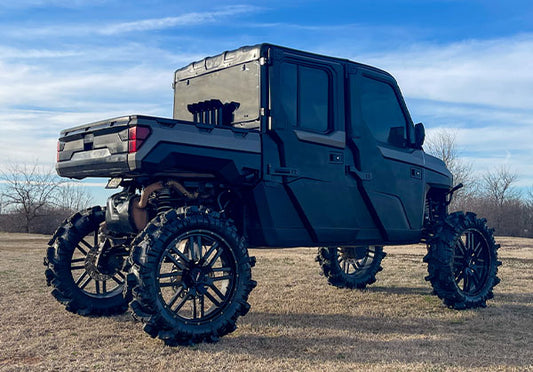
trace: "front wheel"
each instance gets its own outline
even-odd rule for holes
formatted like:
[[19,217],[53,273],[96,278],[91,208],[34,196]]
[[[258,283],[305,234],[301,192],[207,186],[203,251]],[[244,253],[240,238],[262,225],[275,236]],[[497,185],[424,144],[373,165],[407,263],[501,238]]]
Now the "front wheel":
[[386,254],[383,250],[383,246],[360,246],[358,247],[325,247],[319,248],[318,254],[316,259],[319,263],[322,269],[323,274],[327,279],[329,284],[339,288],[362,289],[376,281],[376,274],[382,270],[381,263]]
[[219,337],[234,331],[238,317],[247,313],[250,307],[247,301],[249,294],[256,284],[251,278],[251,267],[254,260],[249,258],[244,240],[237,232],[235,226],[217,214],[195,206],[178,210],[172,210],[155,218],[145,229],[133,249],[130,259],[132,265],[129,277],[134,283],[132,309],[147,322],[143,329],[153,337],[158,337],[170,345],[217,341]]
[[486,307],[486,300],[493,298],[493,288],[501,281],[497,276],[498,266],[502,264],[497,259],[497,250],[500,246],[495,243],[492,230],[487,228],[485,219],[478,219],[474,213],[456,212],[447,217],[443,224],[437,227],[435,234],[428,242],[428,254],[424,259],[428,264],[428,275],[425,280],[430,281],[436,294],[441,298],[446,305],[452,308],[460,309]]

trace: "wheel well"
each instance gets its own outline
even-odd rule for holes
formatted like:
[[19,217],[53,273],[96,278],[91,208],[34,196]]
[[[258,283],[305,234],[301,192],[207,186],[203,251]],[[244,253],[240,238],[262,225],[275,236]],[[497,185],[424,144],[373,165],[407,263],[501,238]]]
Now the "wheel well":
[[[232,220],[241,234],[244,230],[245,203],[240,189],[227,185],[220,180],[212,179],[207,180],[167,180],[162,183],[170,190],[165,193],[157,193],[154,196],[154,204],[159,205],[157,209],[157,215],[170,209],[175,209],[180,207],[195,206],[204,206],[210,210],[218,212],[222,217]],[[167,197],[170,193],[171,197]]]
[[135,234],[143,229],[149,221],[168,210],[191,206],[202,206],[212,211],[220,213],[224,218],[233,220],[240,233],[245,232],[245,199],[242,195],[242,191],[238,188],[227,185],[217,179],[199,179],[153,178],[151,179],[134,179],[122,183],[123,190],[108,199],[108,209],[109,218],[106,218],[108,228],[116,233]]
[[426,199],[424,217],[424,226],[425,230],[431,231],[433,226],[438,223],[444,220],[448,213],[448,203],[447,199],[448,191],[447,189],[437,188],[430,188],[426,195]]

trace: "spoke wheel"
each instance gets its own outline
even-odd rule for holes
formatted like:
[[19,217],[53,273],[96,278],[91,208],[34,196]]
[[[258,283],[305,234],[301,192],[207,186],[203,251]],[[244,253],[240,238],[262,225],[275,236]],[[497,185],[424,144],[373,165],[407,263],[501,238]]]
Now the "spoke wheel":
[[382,270],[381,263],[386,254],[381,246],[360,246],[358,247],[326,247],[320,248],[316,259],[319,263],[325,276],[330,284],[339,288],[362,289],[376,281],[375,275]]
[[167,345],[188,344],[217,341],[221,336],[234,331],[238,317],[247,313],[250,307],[247,301],[249,293],[255,286],[255,281],[251,280],[251,266],[255,260],[249,258],[244,240],[237,232],[235,226],[217,214],[200,207],[189,207],[176,210],[172,210],[155,218],[145,229],[134,246],[130,258],[131,269],[127,280],[134,285],[132,292],[135,297],[130,306],[146,323],[144,329],[153,337],[160,337]]
[[167,309],[174,313],[177,318],[183,321],[190,321],[197,324],[207,322],[219,315],[230,301],[236,278],[236,270],[235,259],[227,242],[218,235],[200,230],[192,230],[174,239],[164,251],[159,264],[159,270],[158,285],[160,289],[161,299]]
[[106,239],[100,232],[100,225],[104,220],[104,211],[99,207],[95,207],[88,210],[77,213],[67,220],[57,231],[50,243],[45,260],[47,283],[53,287],[52,293],[56,299],[65,305],[67,310],[82,315],[105,315],[123,313],[127,308],[127,302],[122,295],[125,284],[125,274],[120,271],[121,264],[116,264],[103,273],[98,270],[97,263],[98,251],[102,244],[107,244]]
[[482,219],[477,219],[475,214],[457,212],[449,216],[436,234],[430,240],[428,246],[428,255],[424,258],[428,265],[429,274],[425,279],[430,281],[436,294],[442,299],[447,306],[458,309],[485,307],[487,300],[493,297],[493,287],[498,284],[500,280],[497,276],[497,268],[501,263],[497,258],[497,250],[500,246],[495,244],[492,231],[486,227],[486,221]]
[[490,271],[491,263],[491,258],[489,250],[490,246],[486,240],[480,232],[474,229],[467,229],[457,241],[455,245],[453,267],[455,282],[459,289],[467,296],[474,296],[478,294],[483,290],[483,286],[486,281]]

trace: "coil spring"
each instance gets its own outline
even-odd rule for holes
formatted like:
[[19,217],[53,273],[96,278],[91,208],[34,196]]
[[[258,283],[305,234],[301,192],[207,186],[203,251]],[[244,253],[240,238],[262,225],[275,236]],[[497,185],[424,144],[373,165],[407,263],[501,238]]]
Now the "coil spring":
[[157,213],[160,214],[172,209],[172,194],[170,189],[168,188],[163,188],[158,192],[158,196],[157,201],[158,199],[157,208]]

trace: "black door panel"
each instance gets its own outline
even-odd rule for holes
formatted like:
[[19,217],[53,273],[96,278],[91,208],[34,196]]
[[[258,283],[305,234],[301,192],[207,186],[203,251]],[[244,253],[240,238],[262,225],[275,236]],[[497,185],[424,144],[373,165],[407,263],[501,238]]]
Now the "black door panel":
[[[352,158],[346,149],[346,140],[344,106],[344,69],[341,63],[308,58],[287,53],[282,56],[274,56],[272,64],[269,69],[271,95],[271,128],[267,133],[268,137],[278,145],[279,157],[265,157],[266,179],[282,183],[309,234],[315,243],[328,244],[355,242],[359,239],[376,239],[379,235],[375,225],[367,210],[359,191],[357,181],[346,172],[346,167],[354,165]],[[315,98],[309,93],[310,89],[327,89],[327,94],[318,91]],[[324,120],[327,116],[327,123],[313,123],[308,120]],[[317,77],[317,83],[313,84],[313,76]],[[323,79],[324,75],[328,77],[327,85]],[[300,83],[305,77],[305,84]]]
[[[371,72],[363,72],[359,71],[349,75],[350,90],[351,122],[349,135],[357,151],[358,165],[354,172],[361,175],[361,185],[388,241],[399,242],[419,239],[423,223],[424,199],[424,175],[423,168],[424,156],[422,151],[411,148],[409,139],[412,124],[393,79],[387,82],[387,77],[375,75]],[[371,78],[375,78],[376,87],[373,98]],[[366,99],[360,99],[366,94]]]

